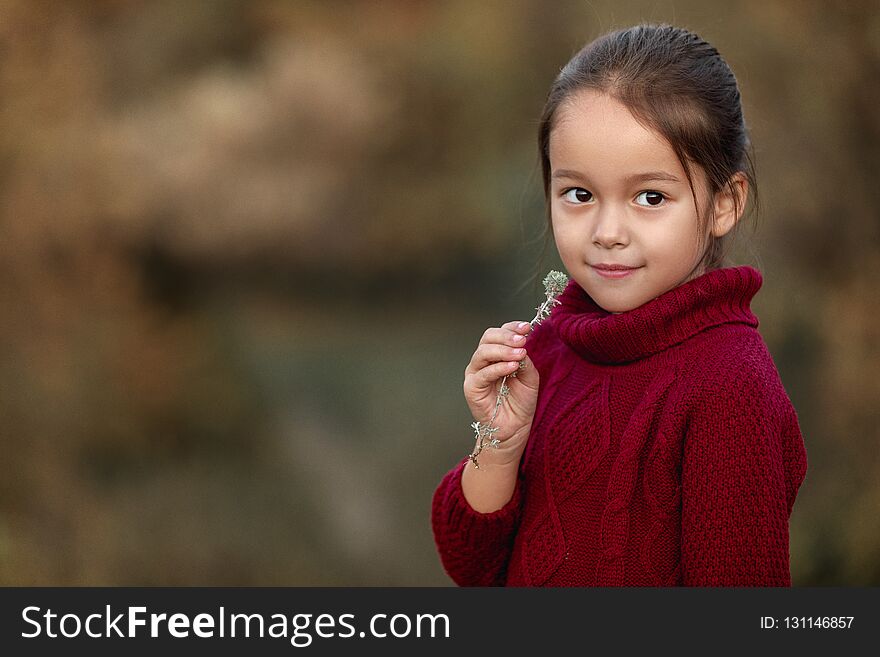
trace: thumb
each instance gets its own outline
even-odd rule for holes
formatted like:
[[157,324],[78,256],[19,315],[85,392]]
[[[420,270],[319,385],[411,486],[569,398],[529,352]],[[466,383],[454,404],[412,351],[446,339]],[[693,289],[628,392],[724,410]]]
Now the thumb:
[[516,377],[523,385],[535,389],[539,386],[539,375],[533,361],[527,354],[521,363],[520,369],[516,370],[515,369]]

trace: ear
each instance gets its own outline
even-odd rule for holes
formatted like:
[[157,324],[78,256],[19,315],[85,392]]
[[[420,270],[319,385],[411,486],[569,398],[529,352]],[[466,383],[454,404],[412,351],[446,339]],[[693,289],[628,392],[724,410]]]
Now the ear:
[[748,180],[742,172],[736,172],[731,178],[732,187],[739,199],[739,212],[736,212],[736,208],[731,190],[726,186],[717,193],[715,199],[715,218],[711,233],[716,237],[720,237],[728,233],[739,219],[745,207],[748,191]]

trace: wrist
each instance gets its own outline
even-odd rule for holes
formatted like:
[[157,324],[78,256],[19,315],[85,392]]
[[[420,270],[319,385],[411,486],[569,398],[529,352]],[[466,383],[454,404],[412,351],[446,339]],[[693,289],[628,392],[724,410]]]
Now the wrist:
[[[484,466],[495,469],[518,469],[530,432],[530,424],[516,432],[509,438],[498,443],[496,447],[484,447],[479,453],[477,458],[481,470]],[[479,439],[475,444],[475,451],[479,443]]]

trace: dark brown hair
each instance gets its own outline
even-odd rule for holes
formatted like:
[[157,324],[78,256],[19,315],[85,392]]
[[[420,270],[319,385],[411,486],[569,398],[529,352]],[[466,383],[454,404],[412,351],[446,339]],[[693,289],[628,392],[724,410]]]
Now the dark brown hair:
[[[550,192],[549,142],[559,107],[575,93],[587,89],[604,93],[626,106],[637,120],[666,139],[676,154],[687,176],[704,236],[714,218],[714,203],[709,202],[725,187],[734,199],[737,215],[743,211],[730,176],[741,171],[748,181],[749,194],[757,211],[757,187],[752,149],[744,121],[739,90],[734,74],[715,48],[692,32],[670,24],[643,24],[610,32],[585,45],[562,69],[551,86],[540,120],[538,138],[539,154],[542,170],[547,224],[552,235]],[[710,242],[694,271],[704,264],[709,271],[726,265],[727,239],[737,228],[718,238],[709,235]],[[702,212],[694,190],[693,164],[705,172],[709,188],[708,213]]]

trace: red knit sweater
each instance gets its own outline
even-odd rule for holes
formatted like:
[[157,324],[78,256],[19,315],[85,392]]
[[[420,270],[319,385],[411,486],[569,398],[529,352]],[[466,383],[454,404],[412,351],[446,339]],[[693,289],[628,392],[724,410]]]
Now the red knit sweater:
[[525,346],[541,378],[536,412],[513,497],[503,508],[485,515],[471,508],[462,494],[461,477],[467,457],[445,475],[432,498],[432,527],[443,567],[456,584],[470,586],[790,586],[788,521],[807,467],[807,456],[796,414],[761,335],[749,302],[762,285],[761,273],[749,265],[712,270],[628,312],[612,314],[599,307],[573,279],[550,316],[532,331]]

